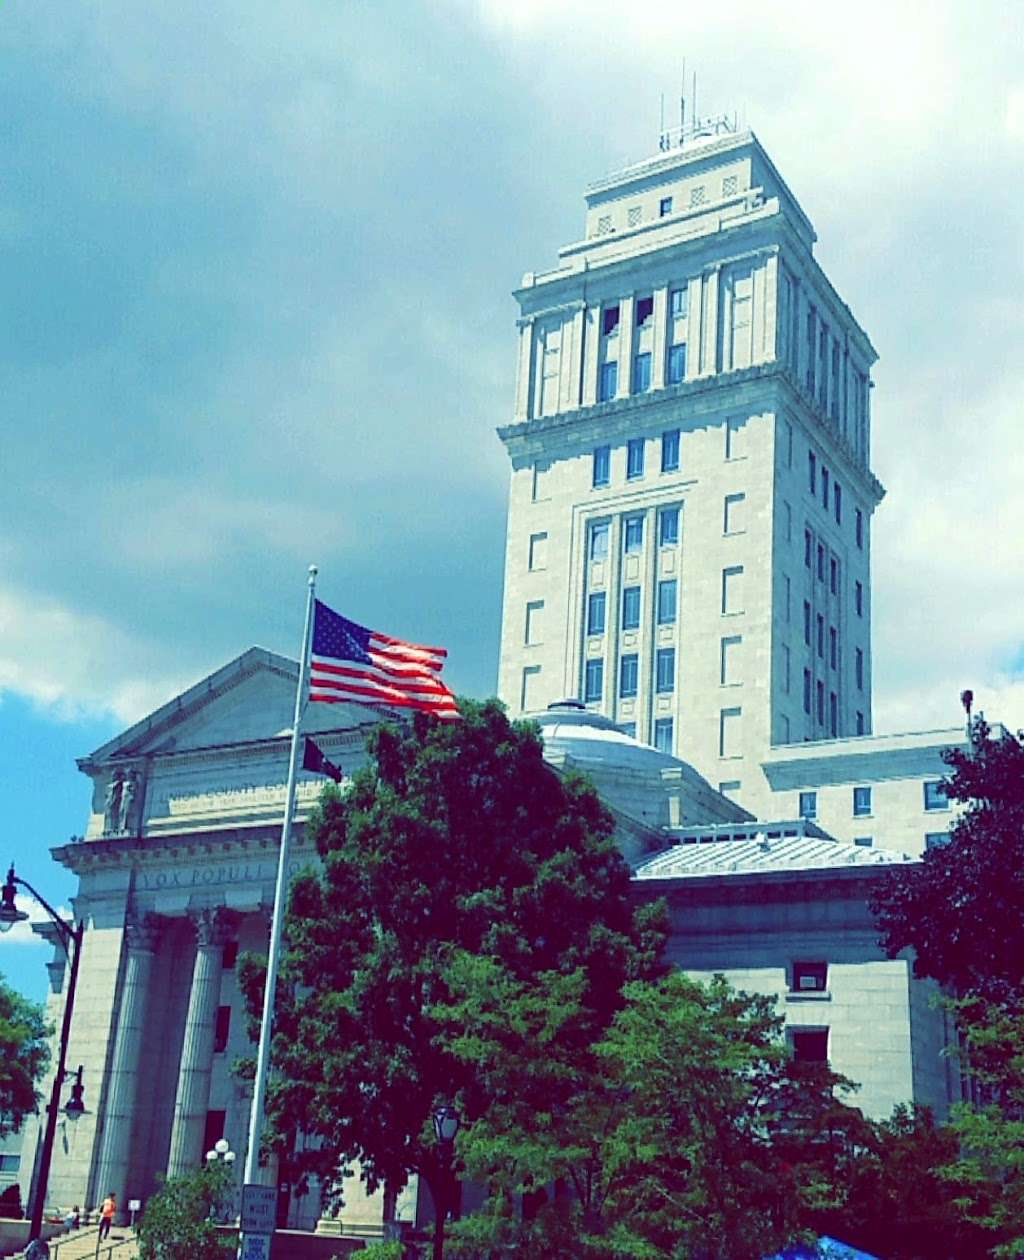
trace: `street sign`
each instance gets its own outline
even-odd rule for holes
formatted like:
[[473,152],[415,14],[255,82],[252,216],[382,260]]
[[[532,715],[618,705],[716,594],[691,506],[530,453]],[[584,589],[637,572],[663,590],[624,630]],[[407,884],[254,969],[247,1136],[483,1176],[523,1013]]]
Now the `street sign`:
[[271,1236],[275,1230],[276,1222],[278,1194],[276,1186],[245,1184],[242,1189],[241,1215],[240,1224],[242,1233]]
[[264,1234],[253,1234],[243,1236],[240,1254],[240,1260],[270,1260],[272,1236]]
[[128,1209],[132,1212],[138,1212],[141,1208],[141,1200],[137,1199],[131,1199],[128,1203]]

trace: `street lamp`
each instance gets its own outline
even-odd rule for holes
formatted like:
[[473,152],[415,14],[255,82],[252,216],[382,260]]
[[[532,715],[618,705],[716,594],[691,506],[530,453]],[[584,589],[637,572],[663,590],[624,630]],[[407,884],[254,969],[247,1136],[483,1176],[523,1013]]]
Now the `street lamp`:
[[[228,1141],[222,1136],[205,1155],[205,1164],[211,1168],[216,1164],[222,1164],[230,1171],[236,1159],[235,1151],[231,1150]],[[210,1215],[211,1219],[215,1220],[228,1219],[228,1207],[231,1201],[231,1192],[224,1186],[226,1196],[224,1201],[217,1201],[211,1204]]]
[[[12,863],[0,895],[0,931],[5,932],[29,917],[27,913],[18,909],[15,901],[17,886],[21,886],[40,904],[54,924],[70,966],[70,974],[63,1014],[57,1061],[41,1150],[28,1241],[33,1242],[40,1237],[62,1087],[69,1074],[66,1069],[67,1050],[84,932],[84,923],[75,924],[60,917],[31,884],[16,875]],[[67,1119],[77,1120],[84,1112],[82,1073],[81,1065],[75,1074],[75,1081],[65,1112]]]
[[443,1260],[444,1231],[454,1143],[460,1124],[460,1117],[453,1106],[447,1104],[440,1107],[433,1115],[433,1123],[438,1150],[439,1168],[435,1198],[435,1228],[433,1246],[433,1260]]

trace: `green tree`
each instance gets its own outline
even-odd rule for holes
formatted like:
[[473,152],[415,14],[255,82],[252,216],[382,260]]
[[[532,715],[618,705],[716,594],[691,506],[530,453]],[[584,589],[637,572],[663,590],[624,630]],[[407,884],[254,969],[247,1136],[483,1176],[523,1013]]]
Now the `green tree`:
[[217,1217],[227,1214],[231,1199],[232,1175],[230,1168],[222,1163],[214,1162],[207,1166],[167,1179],[161,1189],[148,1200],[138,1227],[138,1247],[140,1260],[227,1260],[235,1255],[237,1243],[218,1228]]
[[453,959],[448,987],[460,997],[444,1011],[448,1044],[479,1071],[492,1103],[460,1137],[459,1155],[468,1174],[485,1185],[489,1196],[484,1210],[455,1227],[452,1254],[481,1258],[504,1246],[526,1260],[602,1260],[623,1257],[664,1260],[693,1256],[756,1260],[799,1235],[808,1210],[841,1200],[862,1117],[835,1096],[847,1084],[826,1070],[805,1071],[790,1061],[772,999],[735,992],[721,977],[702,985],[675,971],[655,981],[627,983],[624,1004],[590,1058],[574,1055],[572,1034],[587,987],[579,975],[542,975],[518,981],[489,959],[463,956]]
[[20,1130],[25,1115],[36,1113],[40,1096],[35,1086],[46,1070],[50,1058],[47,1040],[51,1031],[46,1022],[43,1007],[26,999],[11,988],[0,974],[0,1139]]
[[[291,1155],[297,1116],[306,1138],[292,1165],[299,1180],[315,1172],[330,1192],[341,1190],[344,1166],[357,1158],[367,1184],[396,1192],[414,1171],[436,1192],[448,1176],[434,1143],[430,1116],[441,1101],[455,1101],[467,1120],[485,1111],[488,1102],[477,1065],[440,1044],[437,1008],[449,1003],[449,971],[454,950],[489,958],[513,981],[547,973],[579,985],[579,1017],[563,1033],[583,1060],[622,1005],[621,987],[629,980],[657,973],[664,936],[662,907],[636,908],[630,894],[630,875],[615,843],[613,820],[591,787],[577,777],[562,778],[543,761],[541,740],[534,725],[509,722],[499,702],[461,702],[463,721],[445,724],[419,715],[406,726],[380,726],[369,741],[370,761],[343,795],[327,790],[318,816],[310,823],[322,866],[297,878],[292,888],[273,1042],[274,1079],[269,1090],[270,1145]],[[241,974],[251,1010],[258,1009],[262,977],[251,963]]]

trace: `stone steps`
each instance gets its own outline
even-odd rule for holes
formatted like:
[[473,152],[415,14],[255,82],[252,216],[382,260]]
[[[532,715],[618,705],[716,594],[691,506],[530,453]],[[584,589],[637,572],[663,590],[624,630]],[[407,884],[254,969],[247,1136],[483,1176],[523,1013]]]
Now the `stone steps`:
[[[97,1260],[119,1260],[137,1260],[137,1244],[133,1233],[130,1229],[114,1227],[108,1237],[100,1243],[97,1251],[98,1230],[93,1225],[55,1237],[49,1241],[50,1260]],[[24,1250],[13,1253],[12,1260],[23,1260]]]

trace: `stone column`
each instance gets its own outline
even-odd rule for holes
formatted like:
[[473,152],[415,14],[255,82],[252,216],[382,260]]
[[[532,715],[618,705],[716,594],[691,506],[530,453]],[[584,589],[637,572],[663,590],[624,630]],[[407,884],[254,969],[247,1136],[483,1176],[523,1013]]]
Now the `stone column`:
[[151,975],[160,924],[156,916],[149,915],[142,921],[128,920],[125,931],[127,951],[117,1028],[107,1090],[102,1132],[96,1168],[95,1196],[97,1203],[113,1190],[124,1214],[131,1187],[126,1182],[131,1151],[131,1141],[138,1089],[141,1050],[146,1018]]
[[178,1077],[167,1170],[169,1177],[201,1164],[204,1153],[201,1149],[209,1101],[216,1013],[219,999],[222,965],[222,949],[226,932],[220,909],[205,909],[189,915],[196,927],[197,946]]

